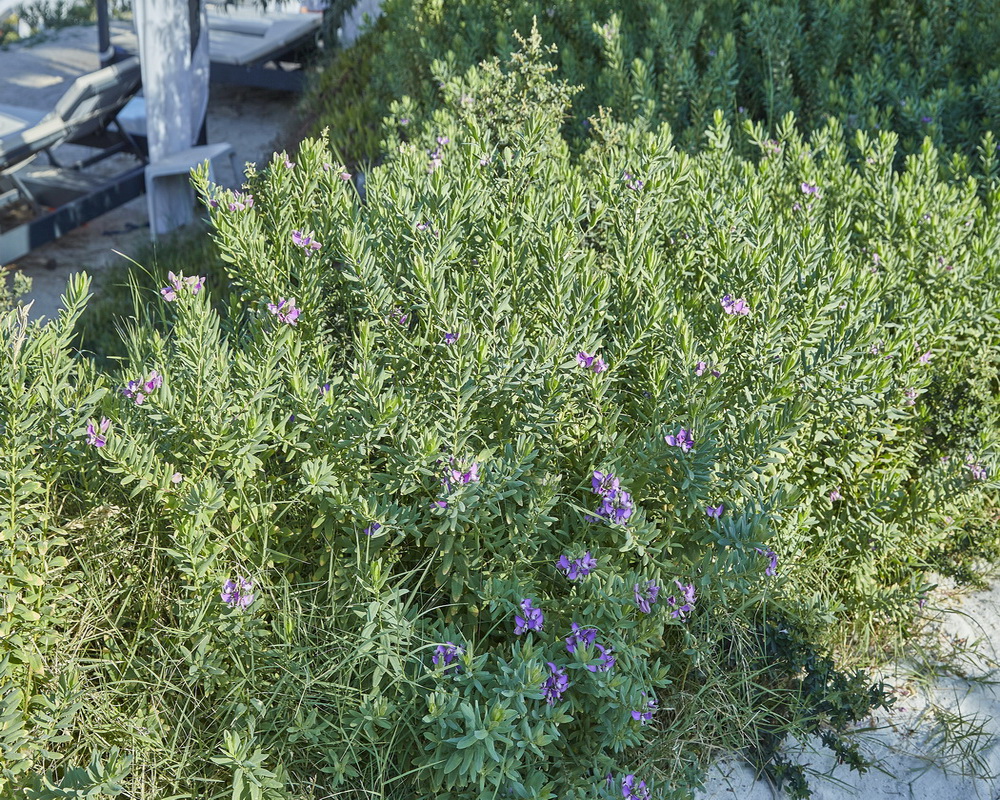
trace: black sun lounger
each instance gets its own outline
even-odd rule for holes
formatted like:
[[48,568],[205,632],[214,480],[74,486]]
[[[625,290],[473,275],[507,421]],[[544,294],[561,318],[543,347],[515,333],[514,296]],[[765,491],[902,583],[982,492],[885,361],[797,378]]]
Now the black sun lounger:
[[298,14],[270,13],[252,17],[209,12],[208,16],[209,46],[211,65],[211,78],[213,82],[297,91],[302,91],[305,76],[300,68],[301,57],[299,51],[314,46],[322,25],[322,14]]
[[[8,230],[0,230],[0,265],[16,260],[35,248],[142,194],[145,160],[137,143],[116,121],[116,116],[141,87],[141,76],[138,58],[129,59],[78,78],[48,113],[42,116],[28,109],[0,105],[0,215],[20,200],[29,205],[33,213],[30,219]],[[140,163],[112,176],[93,176],[85,169],[123,150],[138,156]],[[96,148],[97,154],[71,165],[60,164],[52,151],[64,143]],[[37,163],[40,154],[46,155],[47,164]]]
[[[323,15],[316,13],[249,12],[245,9],[229,10],[223,4],[209,3],[207,22],[211,82],[301,92],[304,85],[303,59],[308,52],[316,48],[323,26]],[[117,28],[113,40],[116,53],[133,56],[139,51],[134,21],[132,29]]]

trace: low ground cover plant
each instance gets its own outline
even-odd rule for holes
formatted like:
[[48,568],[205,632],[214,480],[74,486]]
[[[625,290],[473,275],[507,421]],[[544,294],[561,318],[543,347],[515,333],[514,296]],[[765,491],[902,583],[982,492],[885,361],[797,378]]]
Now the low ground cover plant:
[[504,58],[518,46],[510,32],[530,30],[535,19],[544,41],[558,45],[558,63],[567,82],[583,87],[564,131],[571,145],[586,141],[587,120],[604,106],[619,119],[671,124],[678,145],[696,147],[718,108],[733,126],[748,118],[774,129],[789,111],[806,131],[821,127],[831,115],[848,130],[895,131],[900,154],[917,152],[926,136],[938,147],[974,153],[984,131],[995,130],[1000,119],[1000,75],[995,58],[1000,43],[991,2],[874,2],[870,0],[713,0],[709,2],[581,0],[385,0],[382,18],[359,44],[332,60],[315,82],[307,108],[315,118],[315,132],[328,125],[341,152],[358,161],[380,159],[381,122],[391,102],[406,94],[420,107],[436,104],[435,82],[441,75],[459,73],[493,54]]
[[127,362],[120,373],[74,356],[70,346],[89,286],[75,278],[61,319],[42,328],[14,310],[0,316],[0,395],[4,634],[0,666],[0,779],[13,797],[260,798],[361,797],[687,797],[713,754],[736,749],[805,797],[804,768],[782,760],[784,737],[816,734],[856,769],[866,765],[846,732],[889,697],[863,670],[885,632],[906,627],[929,589],[922,569],[963,539],[992,535],[981,521],[996,481],[996,397],[998,236],[995,143],[987,136],[979,159],[955,157],[946,175],[930,142],[897,172],[895,135],[847,137],[835,120],[804,138],[789,117],[773,139],[752,123],[734,131],[719,114],[695,156],[675,144],[670,130],[595,116],[589,145],[575,157],[562,131],[573,90],[550,75],[537,33],[506,65],[493,61],[444,81],[439,109],[390,126],[386,163],[367,174],[363,201],[350,172],[320,139],[276,158],[235,193],[200,183],[227,278],[171,269],[123,331]]

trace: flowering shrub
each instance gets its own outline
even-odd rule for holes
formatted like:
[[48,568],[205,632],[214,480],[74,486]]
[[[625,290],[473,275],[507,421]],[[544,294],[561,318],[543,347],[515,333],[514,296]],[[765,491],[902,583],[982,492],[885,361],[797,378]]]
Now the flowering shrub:
[[[944,8],[920,2],[752,0],[679,3],[666,0],[451,0],[442,4],[413,0],[384,0],[381,20],[352,49],[336,54],[312,88],[309,104],[317,132],[329,127],[340,150],[360,162],[382,157],[381,124],[392,102],[406,95],[411,105],[391,119],[394,130],[410,130],[416,107],[428,109],[442,105],[440,86],[491,55],[504,57],[517,46],[510,33],[537,25],[543,40],[556,44],[561,75],[582,87],[568,132],[574,141],[587,134],[588,119],[604,106],[620,119],[656,125],[667,121],[683,146],[699,146],[717,108],[732,125],[751,118],[775,128],[787,112],[795,112],[806,129],[820,128],[828,117],[837,118],[847,130],[896,131],[904,152],[917,152],[926,136],[939,147],[960,148],[973,155],[982,134],[1000,124],[1000,76],[994,55],[1000,47],[1000,33],[993,23],[994,6],[982,0]],[[466,92],[454,98],[467,110],[481,114],[495,105],[493,98]],[[630,164],[619,173],[629,188],[639,192],[646,179]],[[820,190],[813,175],[805,173],[796,183],[806,195]]]
[[[669,130],[596,119],[593,140],[576,156],[560,131],[571,90],[547,78],[537,38],[504,69],[495,62],[451,81],[448,108],[425,120],[415,113],[366,180],[364,203],[319,140],[250,173],[240,195],[198,181],[228,273],[224,314],[212,307],[213,282],[178,278],[146,299],[169,323],[160,334],[141,320],[126,332],[128,373],[102,374],[67,353],[86,287],[76,283],[65,320],[41,329],[8,312],[3,318],[2,464],[11,501],[4,504],[8,603],[11,659],[1,662],[4,778],[30,795],[122,784],[131,796],[304,797],[352,791],[410,798],[684,797],[720,745],[748,751],[803,792],[779,750],[784,736],[816,733],[856,769],[866,765],[840,733],[887,700],[881,686],[827,654],[839,637],[910,618],[926,587],[921,571],[996,488],[995,427],[951,431],[927,399],[940,375],[955,378],[988,352],[995,363],[998,241],[991,141],[978,165],[957,158],[945,179],[930,145],[895,173],[895,138],[854,138],[854,160],[836,122],[803,140],[788,120],[774,142],[749,124],[735,137],[720,115],[695,157],[674,147]],[[109,740],[128,744],[141,761],[73,772]],[[463,96],[518,99],[481,117]],[[56,557],[42,544],[48,527],[61,532]],[[61,606],[33,633],[36,608]],[[92,630],[69,648],[66,630]]]

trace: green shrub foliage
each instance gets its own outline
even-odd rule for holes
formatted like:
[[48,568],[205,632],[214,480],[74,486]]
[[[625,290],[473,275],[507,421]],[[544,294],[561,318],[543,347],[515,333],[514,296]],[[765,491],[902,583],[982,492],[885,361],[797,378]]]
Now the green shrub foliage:
[[983,133],[1000,125],[1000,72],[996,60],[1000,39],[993,3],[981,0],[928,2],[864,0],[629,0],[384,0],[384,15],[358,47],[339,54],[315,83],[309,106],[319,128],[329,126],[341,151],[360,160],[380,157],[380,122],[391,102],[405,94],[420,106],[439,106],[435,83],[492,55],[506,56],[518,47],[511,31],[529,31],[535,19],[543,40],[558,45],[561,74],[571,83],[584,86],[567,129],[571,143],[583,138],[587,118],[606,106],[620,119],[671,124],[679,145],[696,146],[719,108],[733,125],[749,117],[774,130],[788,111],[808,130],[818,128],[832,115],[852,134],[855,129],[896,131],[902,152],[917,152],[928,135],[937,146],[974,152]]
[[718,748],[744,749],[805,797],[801,771],[781,761],[784,736],[814,733],[858,770],[866,764],[842,732],[888,699],[881,686],[829,655],[829,645],[910,621],[926,589],[922,568],[971,529],[995,484],[995,405],[974,402],[996,388],[998,236],[994,141],[985,138],[980,159],[956,158],[945,175],[929,140],[895,172],[896,136],[846,135],[835,120],[804,139],[787,116],[774,139],[749,122],[735,133],[719,113],[696,156],[675,145],[669,129],[596,117],[587,148],[572,158],[561,125],[574,92],[548,75],[537,35],[505,67],[493,62],[444,81],[445,108],[408,122],[362,185],[317,140],[251,174],[239,194],[200,184],[231,287],[173,272],[126,332],[127,373],[99,374],[68,351],[87,285],[72,285],[64,318],[43,328],[10,311],[2,317],[3,641],[0,728],[3,780],[25,798],[84,796],[263,798],[345,796],[420,798],[684,797]]

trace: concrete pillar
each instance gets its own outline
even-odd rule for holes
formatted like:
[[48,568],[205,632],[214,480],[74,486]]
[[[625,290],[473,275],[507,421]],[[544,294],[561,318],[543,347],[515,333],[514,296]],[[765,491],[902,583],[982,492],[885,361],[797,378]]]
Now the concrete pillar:
[[[139,44],[146,112],[146,124],[150,161],[154,163],[178,152],[189,148],[198,140],[207,109],[210,62],[209,58],[206,11],[201,0],[135,0],[134,7]],[[154,205],[158,217],[150,220],[151,231],[159,235],[194,220],[193,193],[186,178],[182,176],[175,181],[160,181],[151,189],[159,194]]]

